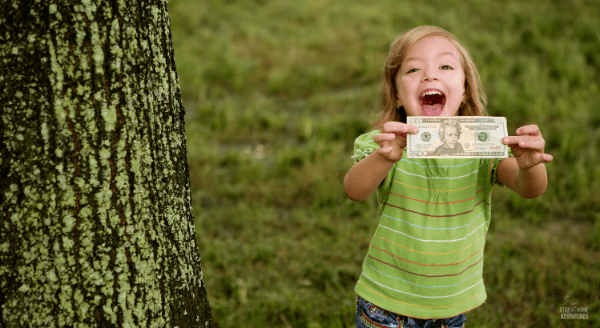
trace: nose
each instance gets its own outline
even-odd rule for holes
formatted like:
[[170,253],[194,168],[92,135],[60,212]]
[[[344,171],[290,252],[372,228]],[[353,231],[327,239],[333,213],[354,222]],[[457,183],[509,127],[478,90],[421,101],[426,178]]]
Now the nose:
[[429,81],[438,80],[437,73],[435,69],[433,69],[429,68],[424,71],[423,77],[423,81]]

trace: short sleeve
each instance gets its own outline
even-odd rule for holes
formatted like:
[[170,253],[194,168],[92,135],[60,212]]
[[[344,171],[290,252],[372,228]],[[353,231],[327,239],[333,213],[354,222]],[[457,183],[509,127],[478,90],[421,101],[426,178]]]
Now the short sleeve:
[[380,132],[377,130],[368,133],[363,134],[356,138],[354,145],[354,153],[351,157],[354,163],[355,164],[368,156],[380,146],[373,140],[373,136]]
[[503,158],[495,158],[491,160],[490,167],[490,178],[492,185],[494,185],[505,186],[499,182],[497,178],[497,172],[498,166],[501,160],[503,160]]
[[[490,166],[490,178],[493,186],[494,185],[498,185],[502,187],[505,186],[501,183],[500,183],[497,177],[497,171],[499,164],[504,158],[494,158]],[[509,158],[514,156],[511,149],[509,147],[508,154]]]
[[[381,146],[372,139],[376,134],[380,133],[380,130],[375,130],[359,136],[355,141],[354,148],[354,154],[352,158],[355,164],[361,160],[368,156]],[[383,213],[391,185],[393,175],[395,171],[395,165],[390,170],[387,177],[380,183],[376,190],[376,192],[378,203],[378,210],[380,214]]]

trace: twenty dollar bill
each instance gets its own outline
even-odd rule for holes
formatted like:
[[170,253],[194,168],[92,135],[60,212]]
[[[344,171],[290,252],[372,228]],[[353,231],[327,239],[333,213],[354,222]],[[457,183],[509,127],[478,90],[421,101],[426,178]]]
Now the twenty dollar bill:
[[407,158],[504,158],[508,157],[508,146],[501,143],[502,139],[508,135],[505,117],[471,116],[441,117],[411,116],[406,119],[408,124],[416,126],[419,130],[417,134],[407,134]]

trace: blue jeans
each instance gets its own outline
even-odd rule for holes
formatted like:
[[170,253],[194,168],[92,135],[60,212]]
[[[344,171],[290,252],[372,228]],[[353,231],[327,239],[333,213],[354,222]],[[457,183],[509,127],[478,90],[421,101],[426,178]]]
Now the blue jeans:
[[359,296],[356,301],[356,328],[426,328],[459,328],[463,327],[466,320],[465,313],[451,318],[437,319],[418,319],[404,316],[384,310],[370,303]]

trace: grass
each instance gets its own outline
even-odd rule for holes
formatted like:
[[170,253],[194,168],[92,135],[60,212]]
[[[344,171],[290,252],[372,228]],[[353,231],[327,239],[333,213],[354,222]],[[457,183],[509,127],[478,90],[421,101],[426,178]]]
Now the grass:
[[[494,208],[485,253],[484,277],[488,294],[487,303],[467,314],[469,327],[583,327],[600,325],[600,170],[600,107],[597,100],[600,82],[600,4],[596,1],[484,1],[431,1],[426,4],[385,0],[374,2],[360,1],[206,1],[174,0],[169,5],[177,65],[185,108],[189,163],[197,232],[205,279],[216,327],[352,327],[354,319],[354,288],[364,256],[377,223],[375,200],[356,203],[345,198],[342,181],[350,165],[354,138],[368,130],[379,109],[380,72],[390,43],[402,32],[417,25],[432,24],[448,29],[470,48],[489,98],[488,113],[508,118],[510,132],[525,124],[539,124],[555,161],[547,166],[550,185],[544,196],[528,201],[503,188],[496,188],[493,196]],[[561,320],[559,310],[567,295],[588,306],[589,320]]]

